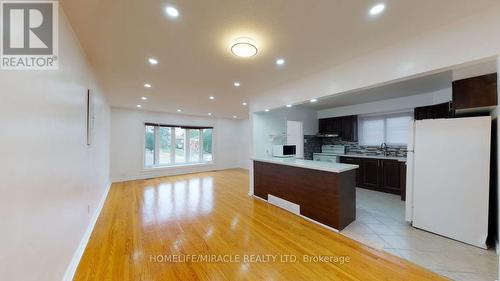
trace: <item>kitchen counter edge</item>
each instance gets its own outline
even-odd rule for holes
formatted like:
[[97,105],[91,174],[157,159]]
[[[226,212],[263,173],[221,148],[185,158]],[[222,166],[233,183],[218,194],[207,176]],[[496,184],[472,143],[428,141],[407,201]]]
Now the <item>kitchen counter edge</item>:
[[289,158],[278,158],[264,157],[262,158],[257,157],[251,158],[254,161],[271,163],[275,164],[284,165],[302,168],[308,169],[319,170],[329,172],[340,173],[356,169],[360,167],[357,165],[336,163],[324,162],[309,160]]

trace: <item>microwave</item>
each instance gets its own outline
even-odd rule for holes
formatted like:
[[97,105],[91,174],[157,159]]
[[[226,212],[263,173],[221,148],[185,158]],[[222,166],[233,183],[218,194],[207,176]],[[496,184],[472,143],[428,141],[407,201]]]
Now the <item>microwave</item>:
[[296,145],[273,145],[273,157],[294,157],[296,154]]

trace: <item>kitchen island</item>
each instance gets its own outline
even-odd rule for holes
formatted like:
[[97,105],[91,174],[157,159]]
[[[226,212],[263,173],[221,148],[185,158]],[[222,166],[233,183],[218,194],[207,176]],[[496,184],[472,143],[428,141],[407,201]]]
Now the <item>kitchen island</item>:
[[254,195],[271,203],[312,220],[340,231],[356,219],[356,204],[355,181],[357,165],[322,162],[308,160],[288,158],[262,157],[264,158],[253,158],[254,178]]

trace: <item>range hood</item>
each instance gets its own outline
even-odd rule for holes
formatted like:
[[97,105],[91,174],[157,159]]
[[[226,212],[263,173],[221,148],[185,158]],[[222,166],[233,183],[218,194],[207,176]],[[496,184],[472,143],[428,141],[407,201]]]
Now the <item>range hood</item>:
[[334,138],[339,137],[339,134],[337,133],[319,133],[315,135],[316,137],[325,138]]

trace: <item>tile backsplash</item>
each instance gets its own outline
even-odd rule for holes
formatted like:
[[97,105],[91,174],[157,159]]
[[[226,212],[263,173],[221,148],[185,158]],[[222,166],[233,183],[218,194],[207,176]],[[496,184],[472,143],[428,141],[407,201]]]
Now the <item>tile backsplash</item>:
[[[349,142],[343,141],[338,138],[319,138],[313,135],[305,135],[304,137],[305,141],[304,146],[304,158],[311,160],[313,159],[313,153],[321,153],[321,145],[332,145],[337,144],[346,145],[346,153],[358,154],[375,153],[380,155],[384,155],[384,151],[378,146],[362,146],[357,142]],[[407,146],[388,146],[389,156],[402,157],[406,157],[407,151]]]

